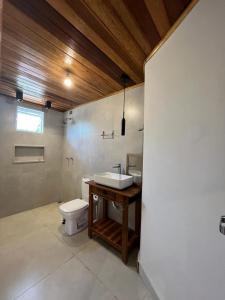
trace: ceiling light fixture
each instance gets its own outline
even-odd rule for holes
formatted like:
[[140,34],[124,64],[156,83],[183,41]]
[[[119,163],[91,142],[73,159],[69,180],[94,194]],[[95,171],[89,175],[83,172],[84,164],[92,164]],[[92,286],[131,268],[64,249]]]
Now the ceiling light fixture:
[[47,109],[51,109],[52,105],[52,102],[50,101],[46,101],[45,104],[45,108]]
[[16,91],[16,98],[17,102],[21,103],[22,101],[23,103],[23,91],[22,91],[18,89]]
[[69,88],[72,86],[72,82],[73,83],[69,72],[67,72],[67,75],[65,79],[64,80],[64,85]]

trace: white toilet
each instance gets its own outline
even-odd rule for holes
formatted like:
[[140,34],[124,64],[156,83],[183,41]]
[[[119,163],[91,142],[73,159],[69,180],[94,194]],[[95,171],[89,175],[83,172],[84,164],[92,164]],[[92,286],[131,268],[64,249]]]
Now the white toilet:
[[91,179],[89,178],[82,178],[82,199],[76,199],[65,203],[61,205],[60,204],[59,210],[62,216],[65,221],[65,231],[68,235],[72,235],[77,233],[86,228],[88,223],[88,217],[89,189],[89,185],[85,183]]

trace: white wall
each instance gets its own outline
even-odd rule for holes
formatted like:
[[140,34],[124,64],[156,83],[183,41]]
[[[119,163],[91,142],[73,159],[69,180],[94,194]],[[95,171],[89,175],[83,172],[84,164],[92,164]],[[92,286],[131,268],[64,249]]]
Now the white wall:
[[[0,95],[0,217],[29,209],[52,202],[61,200],[62,176],[61,172],[62,166],[63,128],[63,113],[57,112],[52,110],[45,113],[44,133],[40,134],[21,132],[16,132],[16,115],[17,101],[13,98]],[[45,163],[40,163],[14,164],[14,148],[16,144],[23,145],[45,145]]]
[[141,251],[141,265],[161,300],[225,300],[225,236],[220,234],[218,228],[220,216],[225,214],[225,33],[225,0],[200,0],[181,25],[163,46],[145,66],[145,109],[144,160],[143,209]]
[[[65,128],[63,170],[63,200],[68,201],[81,196],[81,178],[85,175],[92,175],[97,172],[108,171],[117,172],[117,170],[111,168],[116,164],[121,163],[124,170],[126,167],[126,157],[127,153],[131,153],[142,154],[143,140],[143,132],[138,131],[143,125],[144,103],[143,86],[126,89],[126,135],[121,137],[121,124],[123,101],[123,92],[105,98],[96,102],[86,104],[74,109],[72,112],[73,124],[68,124]],[[103,140],[101,136],[103,130],[107,133],[115,132],[115,136],[114,140],[108,139]],[[71,161],[69,167],[66,157],[74,157],[73,165]],[[114,215],[120,219],[120,211]],[[72,117],[68,113],[64,116]],[[133,219],[131,210],[131,219]]]

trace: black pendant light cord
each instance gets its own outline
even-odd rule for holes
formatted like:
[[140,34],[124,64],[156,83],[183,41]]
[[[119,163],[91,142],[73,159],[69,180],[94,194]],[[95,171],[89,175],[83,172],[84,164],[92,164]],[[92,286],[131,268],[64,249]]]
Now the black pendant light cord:
[[124,93],[123,108],[123,117],[121,123],[121,135],[124,136],[125,136],[126,125],[125,114],[125,93],[126,83],[124,79]]
[[124,119],[125,111],[125,90],[126,86],[124,81],[124,95],[123,108],[123,117]]
[[126,94],[125,96],[126,88],[127,84],[131,81],[129,77],[129,76],[124,73],[121,76],[121,80],[123,83],[124,88],[124,92],[123,109],[123,116],[121,122],[121,135],[124,136],[125,136],[126,131],[126,127],[125,112],[125,98]]

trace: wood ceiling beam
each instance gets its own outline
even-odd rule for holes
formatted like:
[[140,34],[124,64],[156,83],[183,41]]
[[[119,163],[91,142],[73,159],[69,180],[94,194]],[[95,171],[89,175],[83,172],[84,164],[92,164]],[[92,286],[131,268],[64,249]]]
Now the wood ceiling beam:
[[22,86],[26,86],[27,85],[34,90],[42,90],[44,94],[50,91],[53,93],[54,91],[59,95],[63,96],[77,103],[82,104],[82,103],[98,99],[105,96],[104,94],[94,94],[93,91],[85,91],[85,87],[80,87],[80,89],[76,86],[73,92],[67,89],[63,90],[60,84],[56,80],[51,83],[44,80],[38,77],[31,71],[29,71],[30,66],[25,67],[21,66],[21,61],[19,66],[15,61],[11,62],[4,57],[3,62],[3,72],[4,76],[12,76],[15,81]]
[[[143,60],[145,56],[145,53],[133,37],[129,30],[126,27],[112,6],[111,6],[109,1],[99,0],[91,1],[93,0],[85,0],[81,1],[86,5],[86,10],[90,10],[91,14],[99,24],[97,28],[97,32],[101,32],[102,35],[104,30],[108,32],[109,40],[108,42],[115,45],[118,45],[118,50],[117,48],[118,53],[123,54],[123,48],[125,52],[124,57],[130,58],[131,63],[136,66],[136,72],[139,76],[143,76]],[[76,4],[76,0],[66,0],[71,2]],[[104,38],[108,38],[106,34]]]
[[[8,61],[14,63],[14,62],[31,70],[36,74],[41,73],[39,74],[44,75],[44,79],[48,81],[56,82],[61,89],[66,89],[63,85],[63,81],[65,78],[65,72],[63,68],[48,61],[44,62],[40,60],[34,59],[29,59],[33,57],[27,56],[29,57],[23,56],[25,52],[20,53],[17,48],[14,48],[7,45],[5,42],[2,51],[2,57]],[[76,88],[83,88],[91,93],[94,92],[101,96],[107,93],[111,93],[114,90],[106,84],[104,85],[99,83],[98,88],[92,81],[91,83],[91,78],[84,78],[80,76],[80,72],[75,69],[75,73],[71,73],[71,78],[75,84]]]
[[[6,34],[6,29],[3,37],[4,44],[4,48],[6,48],[8,53],[13,52],[11,51],[18,53],[19,56],[23,57],[31,62],[31,64],[37,62],[42,66],[44,66],[53,70],[57,69],[57,70],[61,69],[61,75],[58,79],[58,84],[62,83],[62,81],[65,76],[65,69],[60,66],[61,65],[56,63],[57,59],[57,55],[54,61],[54,55],[50,58],[45,56],[41,56],[36,52],[19,41]],[[105,93],[110,92],[115,90],[110,86],[106,80],[102,78],[97,74],[93,72],[92,73],[88,72],[85,68],[75,65],[71,65],[71,71],[74,76],[80,78],[84,82],[84,86],[89,85],[93,86],[93,88],[98,90],[105,94]],[[63,88],[63,86],[60,87]],[[75,81],[76,83],[76,78]]]
[[[132,84],[143,82],[143,63],[146,57],[160,42],[168,33],[169,29],[186,7],[190,0],[94,0],[4,0],[4,7],[2,17],[2,28],[0,46],[1,79],[6,82],[0,82],[4,92],[15,96],[16,87],[23,88],[26,99],[43,105],[50,98],[56,108],[63,111],[78,105],[103,98],[122,89],[121,74],[125,71],[133,80]],[[68,70],[74,83],[73,88],[67,90],[63,84]],[[0,16],[0,31],[1,29],[1,14]],[[0,0],[0,9],[2,0]]]
[[[0,94],[2,95],[9,96],[13,98],[13,100],[17,100],[14,98],[16,97],[16,93],[14,85],[12,83],[8,83],[1,80],[0,81]],[[35,97],[29,96],[25,94],[24,95],[24,100],[28,102],[29,102],[43,106],[43,104],[42,99]]]
[[[16,104],[15,98],[16,94],[15,87],[12,83],[8,83],[1,80],[0,81],[0,94],[11,97],[15,102]],[[43,108],[44,105],[43,100],[42,98],[35,97],[25,94],[23,95],[24,103],[31,103],[35,105],[39,106]],[[52,109],[64,112],[65,111],[70,109],[70,107],[68,106],[62,105],[61,103],[54,101],[56,102],[52,103]]]
[[162,0],[153,1],[151,0],[144,0],[147,8],[149,12],[162,39],[165,36],[171,26],[169,18],[167,14],[167,12],[164,1]]
[[14,67],[19,74],[21,70],[33,76],[38,78],[47,86],[52,86],[53,88],[57,88],[65,91],[65,93],[69,92],[72,98],[74,91],[79,90],[77,91],[84,90],[84,96],[88,97],[91,94],[96,97],[104,95],[105,93],[100,91],[93,86],[93,87],[83,80],[81,80],[75,76],[71,74],[70,76],[74,83],[75,90],[69,90],[64,87],[63,82],[65,78],[63,73],[58,70],[54,70],[54,71],[49,68],[45,68],[39,65],[32,62],[28,59],[17,55],[13,56],[9,53],[5,53],[5,49],[3,46],[3,58],[5,63],[9,65]]
[[122,47],[118,43],[118,41],[114,39],[108,29],[102,26],[102,24],[98,18],[89,10],[85,3],[80,0],[73,1],[63,0],[47,0],[48,3],[61,14],[75,27],[81,32],[99,48],[115,63],[120,66],[123,71],[128,74],[132,78],[134,82],[138,82],[143,81],[143,71],[138,76],[137,68]]
[[143,49],[144,54],[148,56],[152,49],[152,45],[149,42],[145,37],[144,33],[141,30],[136,20],[132,14],[127,8],[123,1],[119,0],[107,0],[109,1],[111,6],[113,7],[117,14],[123,22],[126,27],[129,31],[130,33],[142,49]]
[[[23,70],[18,71],[15,67],[15,65],[3,61],[2,64],[2,76],[9,77],[11,76],[17,83],[19,88],[19,84],[22,89],[23,84],[25,86],[29,86],[33,89],[39,91],[37,90],[42,90],[43,95],[48,91],[54,92],[55,91],[63,98],[67,97],[66,98],[72,101],[82,103],[89,101],[89,98],[83,94],[81,96],[78,91],[75,92],[71,95],[68,91],[67,93],[63,91],[55,85],[50,85],[50,84],[47,86],[45,81],[43,81],[31,74]],[[94,98],[93,96],[92,99]]]
[[[64,98],[58,97],[58,95],[50,94],[43,97],[35,95],[33,95],[28,91],[25,90],[24,93],[23,97],[25,101],[27,101],[38,104],[42,106],[46,103],[44,102],[48,100],[52,101],[53,108],[55,108],[61,111],[65,111],[69,109],[73,108],[77,105],[75,103]],[[3,78],[1,80],[0,78],[0,83],[1,93],[10,96],[14,98],[16,97],[16,93],[17,85],[11,81],[6,80],[8,79]]]
[[84,57],[98,67],[112,78],[119,83],[121,75],[124,72],[110,59],[98,48],[79,31],[74,27],[61,15],[45,1],[43,0],[34,1],[30,0],[10,0],[8,1],[28,16],[39,24],[56,37],[80,55]]
[[173,25],[178,18],[188,5],[190,2],[190,0],[163,0],[168,16],[170,20],[171,25]]
[[149,13],[144,1],[128,0],[122,0],[126,5],[135,18],[146,38],[152,46],[152,47],[156,46],[159,42],[161,38],[153,20],[150,14]]
[[[36,57],[40,60],[50,61],[55,64],[60,66],[65,69],[69,67],[74,73],[76,69],[78,73],[89,78],[91,82],[98,86],[108,86],[114,90],[120,90],[122,87],[122,82],[119,83],[105,73],[99,68],[81,56],[58,39],[57,38],[12,5],[6,0],[5,0],[4,9],[4,37],[8,26],[9,30],[10,30],[7,35],[8,42],[11,42],[9,38],[13,38],[14,47],[16,46],[15,41],[18,43],[22,51],[25,51]],[[70,66],[66,62],[67,58],[70,62]]]
[[[5,49],[6,54],[3,59],[10,60],[12,63],[19,64],[18,69],[26,71],[24,68],[32,69],[32,72],[35,72],[35,77],[39,73],[43,81],[42,83],[44,89],[46,83],[46,90],[48,90],[48,82],[44,82],[47,76],[50,81],[53,77],[55,81],[59,86],[56,90],[61,90],[57,93],[65,94],[69,98],[77,99],[77,94],[74,95],[73,90],[66,90],[62,84],[65,74],[65,72],[60,65],[60,63],[56,64],[58,57],[60,53],[58,48],[51,47],[51,52],[47,53],[43,52],[43,48],[37,49],[36,53],[34,50],[36,44],[34,44],[34,38],[29,33],[23,25],[18,23],[15,19],[6,13],[4,14],[5,27],[3,36],[4,40],[4,47],[9,49]],[[91,73],[81,64],[73,66],[72,68],[75,72],[74,82],[80,81],[79,91],[88,90],[90,92],[86,94],[84,98],[80,96],[81,103],[97,99],[115,91],[110,86],[106,80],[94,72]],[[43,46],[43,42],[41,39],[37,41],[37,46]],[[53,70],[53,73],[46,73],[47,66]],[[59,77],[56,77],[56,73],[55,70],[58,70]],[[13,31],[14,28],[18,29],[18,33]],[[66,58],[63,54],[61,62]],[[40,61],[44,67],[44,69],[39,65]],[[54,56],[54,49],[58,50]],[[33,67],[37,68],[37,73]],[[75,84],[75,89],[79,86]],[[19,54],[25,55],[25,58]],[[49,47],[48,43],[45,48]],[[96,90],[97,94],[93,95]],[[28,77],[30,75],[24,74]],[[62,70],[60,75],[60,69]],[[82,78],[79,78],[81,74]]]
[[84,96],[84,94],[80,94],[78,91],[74,92],[72,96],[71,96],[70,92],[66,93],[59,88],[53,85],[46,85],[46,82],[45,82],[31,74],[23,70],[18,71],[13,64],[8,64],[4,61],[2,64],[2,76],[9,78],[10,80],[14,80],[15,83],[17,83],[18,87],[25,89],[28,86],[33,89],[37,94],[39,92],[37,91],[42,91],[42,95],[44,96],[45,94],[49,92],[53,93],[56,92],[59,96],[63,98],[65,97],[70,100],[80,104],[96,99],[96,96],[89,97],[89,94],[88,96]]

